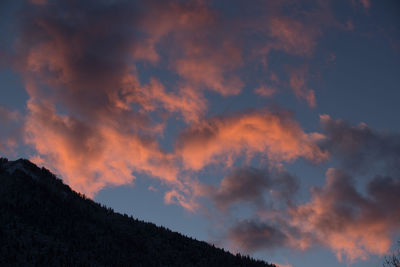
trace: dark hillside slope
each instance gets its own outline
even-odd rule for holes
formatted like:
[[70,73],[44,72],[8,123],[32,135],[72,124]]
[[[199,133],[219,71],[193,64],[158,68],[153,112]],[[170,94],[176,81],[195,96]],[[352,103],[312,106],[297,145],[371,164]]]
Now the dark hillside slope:
[[192,239],[153,224],[140,221],[127,216],[116,213],[111,209],[102,206],[73,191],[46,169],[41,169],[27,160],[8,161],[0,158],[0,266],[274,266],[261,261],[254,260],[246,256],[234,255],[203,242]]

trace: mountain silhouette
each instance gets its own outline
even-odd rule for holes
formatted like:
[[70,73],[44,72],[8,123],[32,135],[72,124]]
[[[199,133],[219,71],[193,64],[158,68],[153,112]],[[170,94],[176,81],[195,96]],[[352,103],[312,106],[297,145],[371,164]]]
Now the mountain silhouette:
[[224,250],[153,224],[135,219],[115,212],[111,209],[101,205],[72,190],[47,169],[38,167],[24,158],[13,162],[1,157],[0,162],[0,266],[272,266],[276,266],[238,254],[234,255]]

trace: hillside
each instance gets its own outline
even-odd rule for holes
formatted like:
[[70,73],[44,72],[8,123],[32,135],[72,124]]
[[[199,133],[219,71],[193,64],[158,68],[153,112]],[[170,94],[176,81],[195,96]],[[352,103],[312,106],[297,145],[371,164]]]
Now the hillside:
[[253,260],[247,256],[235,255],[206,243],[189,238],[165,228],[116,213],[110,208],[102,206],[72,190],[45,168],[39,168],[27,160],[9,161],[1,157],[0,167],[0,266],[155,266],[274,266],[261,261]]

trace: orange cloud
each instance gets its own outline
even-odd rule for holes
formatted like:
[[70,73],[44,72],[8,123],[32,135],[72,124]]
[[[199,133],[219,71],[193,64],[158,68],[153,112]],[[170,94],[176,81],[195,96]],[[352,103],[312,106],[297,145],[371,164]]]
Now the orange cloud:
[[[358,260],[367,260],[372,255],[382,256],[388,252],[392,243],[392,239],[400,230],[400,212],[392,207],[400,201],[399,156],[399,135],[395,133],[379,132],[370,128],[364,123],[353,126],[342,120],[334,120],[327,115],[321,115],[321,121],[324,137],[318,142],[321,148],[329,150],[331,158],[338,159],[340,166],[354,174],[362,174],[364,179],[356,183],[355,179],[342,170],[330,168],[326,173],[326,184],[321,187],[312,187],[310,200],[304,204],[296,204],[292,202],[285,206],[275,200],[270,206],[257,205],[258,209],[253,219],[245,223],[240,223],[228,228],[227,238],[243,249],[249,251],[271,248],[275,244],[281,246],[304,250],[317,245],[322,245],[332,250],[340,261],[346,261],[352,263]],[[270,181],[263,176],[243,172],[238,176],[228,176],[221,185],[222,199],[222,204],[227,201],[234,202],[238,201],[259,203],[259,199],[265,199],[273,194],[270,189],[268,193],[264,192],[271,185]],[[283,183],[285,189],[289,188],[292,183],[290,179]],[[372,178],[365,182],[366,174],[372,173]],[[293,190],[285,194],[293,197]],[[375,174],[384,171],[385,176]]]
[[328,154],[320,149],[315,143],[323,137],[316,133],[306,134],[297,123],[286,114],[282,113],[273,113],[266,111],[259,111],[246,114],[240,114],[224,117],[218,117],[192,125],[188,129],[184,131],[180,138],[176,147],[177,152],[181,157],[186,168],[198,170],[209,164],[223,163],[230,166],[238,156],[245,155],[248,160],[257,154],[262,155],[266,155],[271,162],[289,162],[301,157],[316,162],[320,162],[328,158]]
[[292,222],[298,227],[314,235],[321,242],[333,250],[339,260],[343,260],[345,255],[347,261],[351,263],[358,259],[367,260],[370,254],[383,255],[389,250],[392,241],[391,238],[393,232],[400,230],[400,213],[396,210],[390,208],[393,204],[399,201],[400,184],[399,180],[388,177],[376,177],[369,182],[367,186],[367,197],[357,191],[352,178],[342,171],[335,169],[329,169],[326,173],[327,184],[321,188],[317,187],[313,189],[313,196],[310,202],[300,206],[292,211]]
[[314,90],[310,89],[306,86],[306,69],[304,68],[298,68],[300,69],[295,69],[290,71],[289,73],[290,79],[289,83],[295,94],[298,98],[306,100],[308,104],[311,108],[315,108],[316,107],[316,103],[315,94]]
[[[163,4],[160,6],[154,6],[140,24],[141,30],[145,36],[143,40],[139,40],[139,44],[134,47],[134,58],[139,59],[147,60],[153,63],[159,61],[160,57],[156,47],[164,42],[169,37],[172,44],[167,45],[169,50],[168,63],[187,84],[185,87],[194,87],[197,89],[209,89],[220,93],[224,95],[238,94],[243,86],[243,82],[235,75],[231,73],[241,62],[241,51],[226,39],[221,42],[221,34],[223,33],[219,28],[219,23],[216,18],[215,13],[205,4],[201,1],[179,5],[175,3]],[[208,30],[213,27],[212,31]],[[157,20],[153,19],[157,16]]]
[[199,91],[191,89],[187,87],[182,87],[177,90],[168,92],[164,86],[159,81],[154,78],[151,78],[149,83],[142,85],[138,80],[137,75],[129,73],[124,76],[123,81],[123,89],[119,90],[113,91],[110,97],[117,107],[119,107],[125,110],[131,110],[131,105],[136,104],[140,105],[142,113],[149,113],[155,111],[160,111],[174,113],[180,113],[185,121],[188,122],[197,121],[204,116],[204,114],[207,108],[207,102],[203,95]]
[[31,100],[28,104],[29,113],[26,120],[26,141],[34,147],[38,154],[32,159],[39,164],[44,164],[56,173],[61,174],[62,178],[73,188],[90,196],[106,186],[113,186],[131,183],[134,178],[133,172],[144,173],[160,179],[166,183],[175,185],[179,184],[177,177],[177,169],[174,164],[172,155],[162,151],[154,140],[141,137],[132,133],[126,133],[106,123],[98,124],[91,124],[70,116],[57,114],[53,105],[46,103],[41,103]]
[[[203,116],[207,108],[207,102],[199,89],[182,83],[172,88],[167,88],[154,77],[146,84],[140,83],[135,64],[129,60],[139,60],[134,51],[140,51],[141,40],[126,32],[126,25],[137,27],[150,35],[144,38],[144,42],[153,42],[154,47],[170,34],[178,35],[182,32],[193,32],[213,20],[206,7],[201,4],[166,4],[167,9],[150,6],[150,12],[138,21],[133,20],[132,16],[135,12],[130,3],[114,3],[111,8],[106,5],[97,5],[95,15],[88,6],[68,5],[69,11],[65,13],[55,5],[46,6],[41,12],[32,12],[23,25],[20,39],[17,44],[18,56],[15,64],[25,78],[27,91],[29,95],[28,112],[26,119],[25,141],[35,149],[35,155],[32,159],[39,164],[44,164],[61,176],[74,189],[92,196],[106,186],[113,186],[131,183],[135,178],[134,173],[143,173],[160,179],[171,186],[173,191],[189,200],[192,194],[196,193],[191,181],[180,182],[178,178],[179,169],[175,161],[177,155],[165,152],[160,148],[157,139],[162,133],[165,122],[171,113],[179,113],[186,123],[199,121]],[[155,49],[147,60],[156,62],[159,54]],[[77,14],[78,10],[84,15],[84,19],[75,19],[73,14]],[[160,22],[150,15],[156,12],[162,17]],[[73,25],[69,21],[76,21]],[[176,38],[184,40],[182,36]],[[224,75],[218,70],[219,75]]]
[[233,95],[237,95],[241,90],[244,85],[239,76],[234,73],[235,69],[242,64],[242,60],[241,51],[230,43],[226,41],[221,45],[214,45],[209,43],[205,43],[200,40],[195,43],[191,41],[184,41],[184,48],[185,54],[182,58],[178,58],[174,64],[178,74],[182,76],[190,86],[208,89],[219,93],[224,96]]
[[336,255],[339,261],[345,261],[352,264],[357,260],[368,260],[371,255],[382,256],[389,252],[392,242],[392,238],[400,229],[400,212],[393,208],[393,204],[400,201],[400,180],[397,178],[377,176],[373,178],[367,183],[365,192],[361,193],[357,188],[352,177],[338,169],[328,169],[326,176],[327,181],[325,186],[312,188],[312,197],[310,201],[298,206],[291,206],[287,209],[271,209],[267,207],[258,211],[258,217],[250,220],[241,221],[228,228],[226,238],[239,248],[248,252],[279,247],[288,247],[304,250],[317,245],[323,245],[331,249]]
[[[283,52],[289,55],[302,58],[306,60],[312,56],[318,44],[318,40],[326,27],[342,27],[334,17],[331,1],[314,1],[312,7],[306,10],[300,9],[297,1],[280,1],[276,2],[266,2],[258,7],[266,13],[248,22],[246,21],[249,31],[256,34],[262,41],[255,44],[252,48],[252,53],[253,57],[262,62],[265,68],[268,67],[273,71],[274,66],[268,66],[268,56]],[[316,107],[316,99],[314,90],[307,88],[304,75],[298,73],[290,75],[288,84],[292,88],[295,95],[302,100],[306,100],[310,107]],[[283,80],[285,87],[287,84]]]
[[316,39],[320,35],[320,31],[315,27],[311,27],[310,25],[306,25],[302,22],[300,20],[296,20],[289,17],[280,16],[278,17],[274,17],[268,21],[268,25],[269,35],[275,40],[272,44],[272,48],[278,50],[282,50],[288,53],[300,55],[310,56],[317,43]]
[[202,1],[194,1],[183,4],[170,3],[153,6],[140,24],[141,30],[145,36],[143,40],[139,40],[139,44],[134,47],[134,57],[138,59],[147,60],[154,63],[160,61],[160,51],[156,51],[158,46],[164,45],[168,52],[167,64],[182,78],[186,88],[192,88],[196,90],[205,89],[215,91],[225,96],[238,94],[244,85],[240,78],[234,72],[242,63],[242,51],[237,46],[232,34],[228,34],[221,26],[222,22],[217,19],[217,13],[211,9]]
[[144,34],[143,38],[139,39],[137,44],[132,47],[132,53],[135,59],[149,61],[156,64],[160,59],[159,51],[157,51],[157,45],[167,37],[171,35],[175,38],[184,38],[179,35],[191,35],[197,31],[201,31],[210,26],[215,22],[215,17],[212,11],[201,1],[197,1],[180,4],[172,2],[159,2],[151,4],[147,8],[147,15],[142,17],[139,23],[139,31]]

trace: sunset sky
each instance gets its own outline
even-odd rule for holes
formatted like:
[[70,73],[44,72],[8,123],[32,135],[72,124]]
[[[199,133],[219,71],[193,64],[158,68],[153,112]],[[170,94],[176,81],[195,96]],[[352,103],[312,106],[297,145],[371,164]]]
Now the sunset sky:
[[11,160],[23,157],[49,169],[74,189],[116,210],[236,252],[244,253],[279,265],[296,267],[381,266],[383,257],[395,249],[400,236],[400,3],[395,0],[210,0],[176,1],[68,0],[0,1],[0,155]]

